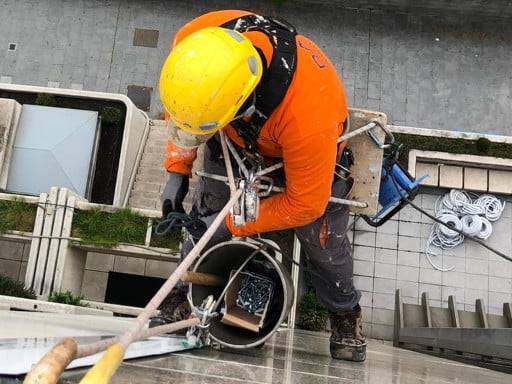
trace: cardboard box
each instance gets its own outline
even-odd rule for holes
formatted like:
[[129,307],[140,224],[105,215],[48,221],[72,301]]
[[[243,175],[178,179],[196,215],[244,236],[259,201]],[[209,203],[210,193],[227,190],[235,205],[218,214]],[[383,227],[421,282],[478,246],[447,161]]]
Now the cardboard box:
[[[253,314],[241,308],[236,304],[238,295],[244,275],[252,275],[251,273],[241,272],[230,285],[225,296],[225,312],[221,322],[224,324],[240,328],[249,330],[258,334],[264,323],[271,298],[267,302],[263,312],[261,315]],[[235,271],[231,271],[230,278],[234,275]]]

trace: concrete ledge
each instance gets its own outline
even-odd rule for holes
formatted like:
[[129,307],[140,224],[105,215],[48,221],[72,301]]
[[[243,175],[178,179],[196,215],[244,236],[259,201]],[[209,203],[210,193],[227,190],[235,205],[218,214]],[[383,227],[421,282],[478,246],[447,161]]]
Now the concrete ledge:
[[0,295],[0,305],[8,306],[12,309],[16,309],[23,310],[40,312],[61,313],[84,315],[113,316],[113,312],[105,310],[70,305],[58,303],[54,303],[41,300],[37,300],[22,298]]
[[[126,108],[126,112],[123,135],[123,142],[120,153],[113,204],[119,206],[126,206],[141,158],[143,149],[149,132],[149,128],[150,120],[146,113],[137,108],[131,100],[126,95],[109,93],[97,92],[73,89],[66,89],[13,84],[0,83],[0,89],[13,92],[44,93],[69,97],[117,101],[123,103]],[[4,177],[6,164],[0,163],[2,170],[2,178]],[[11,159],[6,157],[4,163],[8,163]]]
[[80,244],[79,239],[77,239],[70,244],[75,248],[89,252],[93,252],[138,258],[165,261],[176,262],[180,261],[180,257],[179,253],[171,253],[165,248],[161,248],[132,245],[121,245],[111,248],[103,248],[90,245],[86,245]]
[[429,177],[421,185],[438,186],[448,188],[462,188],[473,191],[506,194],[512,194],[512,159],[508,159],[474,155],[454,154],[443,152],[433,151],[410,150],[408,168],[410,174],[418,178],[428,173]]
[[449,165],[441,164],[439,168],[439,185],[440,187],[460,189],[463,187],[463,169],[461,166]]
[[474,191],[482,192],[486,192],[488,189],[488,169],[476,168],[464,167],[464,188]]
[[431,137],[441,137],[455,139],[477,140],[480,138],[485,138],[492,142],[499,143],[512,144],[512,136],[495,135],[480,133],[454,131],[440,130],[435,129],[406,126],[388,125],[389,130],[394,133],[398,133]]
[[488,183],[490,192],[500,193],[505,194],[512,194],[512,172],[508,171],[498,170],[489,170],[489,179]]

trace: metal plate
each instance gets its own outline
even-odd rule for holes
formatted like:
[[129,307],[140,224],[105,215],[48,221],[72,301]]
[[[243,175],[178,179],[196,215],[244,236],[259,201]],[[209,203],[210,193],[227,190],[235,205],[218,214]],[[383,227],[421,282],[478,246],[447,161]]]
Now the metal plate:
[[153,48],[157,48],[158,44],[159,34],[159,30],[142,29],[136,28],[134,34],[133,42],[133,46],[139,46]]
[[[353,152],[355,164],[351,168],[354,179],[354,185],[349,197],[350,199],[368,203],[368,208],[349,207],[354,213],[372,216],[378,212],[378,197],[383,156],[383,150],[376,146],[376,145],[365,132],[364,133],[349,139],[347,146]],[[387,125],[387,117],[384,113],[351,108],[349,109],[350,123],[350,133],[366,125],[373,119],[378,119],[383,125]],[[381,129],[375,128],[373,131],[378,138],[383,142],[385,134]]]
[[128,85],[127,90],[127,95],[138,108],[146,112],[150,110],[151,96],[153,88],[149,87],[140,86],[134,85]]

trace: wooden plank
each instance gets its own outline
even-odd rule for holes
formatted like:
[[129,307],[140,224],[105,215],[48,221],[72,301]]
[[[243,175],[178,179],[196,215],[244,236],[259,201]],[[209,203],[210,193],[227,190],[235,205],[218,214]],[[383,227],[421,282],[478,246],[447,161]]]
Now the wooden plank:
[[400,332],[404,327],[403,301],[400,289],[396,289],[395,294],[395,303],[394,324],[394,328],[393,345],[396,347],[400,346]]
[[422,305],[424,313],[426,327],[432,328],[432,320],[429,302],[429,299],[428,292],[423,292],[422,295]]
[[[120,314],[132,316],[137,316],[145,309],[143,308],[107,303],[93,301],[87,300],[82,300],[82,303],[87,304],[89,308],[93,308],[107,311],[112,312],[115,314]],[[160,310],[155,310],[151,316],[160,316]]]
[[508,324],[507,319],[505,316],[501,315],[489,314],[488,312],[487,316],[488,324],[489,324],[489,328],[509,328]]
[[448,298],[448,307],[450,312],[452,323],[452,327],[459,328],[461,327],[460,322],[459,313],[457,307],[456,297],[454,295],[450,295]]
[[469,311],[464,311],[460,310],[459,313],[460,323],[460,327],[463,328],[480,328],[481,326],[481,320],[478,313]]
[[[355,213],[371,216],[375,215],[378,210],[378,197],[380,186],[380,182],[383,154],[383,149],[378,148],[371,138],[366,134],[361,134],[348,140],[347,146],[353,152],[355,163],[351,169],[354,180],[354,185],[348,199],[364,202],[368,204],[367,208],[350,207],[350,210]],[[368,124],[372,119],[376,119],[386,127],[387,122],[387,118],[385,114],[361,109],[355,109],[349,108],[350,128],[351,132]],[[383,142],[386,134],[377,127],[371,131]]]
[[67,194],[68,190],[65,188],[60,188],[58,191],[57,204],[55,208],[54,219],[54,224],[52,230],[52,236],[49,247],[46,267],[42,290],[42,296],[46,298],[53,291],[56,267],[61,239],[63,222],[65,213],[65,207],[67,200]]
[[29,256],[25,278],[25,286],[31,288],[35,287],[34,286],[35,275],[39,252],[39,248],[41,240],[40,236],[42,235],[43,226],[45,213],[44,206],[46,203],[48,197],[48,193],[42,193],[39,198],[39,205],[36,212],[36,216],[34,224],[33,236],[30,249]]
[[476,311],[478,315],[480,322],[481,329],[482,328],[489,328],[489,326],[487,316],[485,309],[485,305],[484,304],[483,299],[476,299],[475,305],[476,307]]
[[69,193],[68,195],[65,212],[63,221],[61,234],[62,238],[59,247],[54,283],[54,290],[63,291],[69,290],[75,294],[80,294],[86,262],[87,252],[80,249],[76,249],[72,247],[70,238],[71,234],[75,203],[77,198]]
[[50,241],[50,237],[52,233],[55,215],[55,211],[57,200],[58,188],[53,186],[50,190],[47,201],[43,204],[44,214],[43,228],[41,236],[42,236],[39,247],[38,256],[34,278],[34,283],[33,288],[36,294],[37,295],[41,295],[43,290],[43,285],[47,263],[48,253]]
[[432,324],[432,328],[447,327],[451,327],[452,325],[452,318],[451,311],[447,308],[431,307],[430,310],[431,310]]
[[503,311],[504,317],[506,317],[508,323],[508,327],[511,328],[512,328],[512,307],[511,303],[504,303],[503,306]]
[[422,306],[417,304],[413,304],[403,303],[402,307],[403,309],[404,327],[425,327],[426,325],[425,320],[424,311]]

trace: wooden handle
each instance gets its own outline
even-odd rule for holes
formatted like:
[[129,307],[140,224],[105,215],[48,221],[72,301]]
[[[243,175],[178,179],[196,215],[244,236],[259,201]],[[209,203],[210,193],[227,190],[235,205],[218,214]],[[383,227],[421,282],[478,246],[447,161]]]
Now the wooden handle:
[[30,371],[26,376],[23,382],[25,384],[56,384],[58,381],[61,374],[69,364],[75,358],[77,351],[77,344],[75,340],[69,336],[63,339],[42,357],[39,361]]
[[208,286],[221,287],[227,283],[226,279],[220,276],[212,274],[207,273],[193,272],[186,272],[181,278],[182,281],[204,286]]

